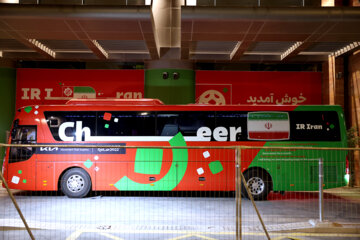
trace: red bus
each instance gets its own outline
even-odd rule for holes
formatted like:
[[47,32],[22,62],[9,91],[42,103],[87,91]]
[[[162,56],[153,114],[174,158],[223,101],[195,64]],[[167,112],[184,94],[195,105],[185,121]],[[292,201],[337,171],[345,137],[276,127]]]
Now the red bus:
[[[83,197],[92,191],[235,191],[235,152],[230,150],[200,149],[179,149],[115,148],[110,145],[131,146],[234,146],[240,145],[253,146],[293,146],[346,147],[345,126],[341,106],[247,106],[235,105],[221,106],[199,105],[163,105],[159,100],[144,99],[138,100],[70,100],[66,105],[30,106],[22,108],[17,111],[11,132],[9,144],[45,144],[51,147],[7,147],[3,168],[4,176],[11,188],[35,191],[52,191],[60,190],[69,197]],[[277,152],[281,157],[275,158],[268,153],[266,149],[258,149],[242,153],[242,169],[254,199],[265,199],[270,191],[315,191],[318,186],[315,170],[319,164],[317,160],[324,153],[320,151],[309,154],[297,151]],[[344,177],[346,152],[335,157],[324,157],[325,187],[331,188],[345,185]],[[92,145],[101,147],[78,147],[81,145]],[[63,149],[61,145],[74,145]],[[288,184],[301,182],[301,184]],[[294,168],[299,170],[294,173]]]

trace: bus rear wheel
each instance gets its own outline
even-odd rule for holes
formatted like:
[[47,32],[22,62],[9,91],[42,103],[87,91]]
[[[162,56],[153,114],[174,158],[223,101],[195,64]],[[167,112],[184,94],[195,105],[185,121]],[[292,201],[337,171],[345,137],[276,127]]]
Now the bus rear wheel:
[[87,172],[80,168],[73,168],[68,170],[64,173],[64,174],[61,179],[61,190],[64,194],[70,198],[81,198],[87,196],[90,191],[91,187],[91,181],[90,177]]
[[[271,188],[271,181],[270,177],[266,171],[259,169],[252,169],[250,170],[244,174],[245,179],[250,192],[254,200],[266,200]],[[242,192],[245,197],[249,198],[249,197],[246,190],[244,185],[242,185]]]

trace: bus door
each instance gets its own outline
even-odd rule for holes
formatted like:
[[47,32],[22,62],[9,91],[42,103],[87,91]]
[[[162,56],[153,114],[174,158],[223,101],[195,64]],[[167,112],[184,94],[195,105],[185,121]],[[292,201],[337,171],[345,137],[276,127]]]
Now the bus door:
[[[7,180],[10,188],[17,189],[30,190],[34,190],[35,182],[35,171],[36,147],[27,146],[25,147],[10,147],[9,153],[8,166],[8,170]],[[11,144],[28,144],[26,145],[36,144],[37,140],[37,125],[19,125],[15,123],[11,133]]]

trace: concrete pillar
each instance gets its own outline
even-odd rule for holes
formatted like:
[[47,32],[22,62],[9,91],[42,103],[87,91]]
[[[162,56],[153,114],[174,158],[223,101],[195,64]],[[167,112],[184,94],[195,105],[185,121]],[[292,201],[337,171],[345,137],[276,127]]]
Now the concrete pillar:
[[154,30],[154,37],[159,57],[159,60],[154,61],[150,61],[146,64],[145,77],[145,89],[144,94],[146,98],[156,98],[161,100],[167,104],[180,104],[195,103],[195,74],[192,63],[188,61],[181,61],[181,5],[184,0],[153,0],[152,9],[152,22]]
[[[5,144],[7,140],[6,136],[6,132],[10,130],[14,115],[15,109],[16,84],[16,70],[11,68],[0,68],[0,111],[1,115],[0,122],[0,142]],[[0,149],[0,158],[1,166],[3,161],[4,153],[4,149]]]
[[335,60],[335,87],[336,85],[335,92],[335,104],[338,105],[342,106],[344,110],[345,104],[345,81],[344,62],[344,57],[337,57]]
[[195,72],[190,62],[181,61],[158,60],[160,61],[152,61],[147,63],[145,73],[145,85],[144,94],[146,98],[156,98],[162,100],[166,104],[180,104],[195,103]]
[[322,93],[322,103],[328,105],[340,105],[343,107],[345,106],[344,91],[344,87],[345,83],[344,78],[344,61],[343,57],[339,57],[335,58],[334,56],[329,56],[328,61],[323,63],[323,70]]
[[358,0],[350,0],[350,4],[348,5],[355,7],[360,7],[360,1]]
[[160,59],[180,59],[181,51],[181,6],[182,0],[153,0],[152,9],[152,22],[154,30],[156,44],[158,52]]
[[334,105],[335,103],[335,91],[336,87],[335,76],[335,57],[331,55],[328,58],[328,87],[329,101],[329,105]]
[[[348,88],[349,116],[350,120],[350,124],[349,128],[353,128],[355,131],[355,139],[358,138],[359,140],[360,132],[360,51],[357,51],[355,54],[349,57],[349,75],[348,82],[349,80]],[[360,153],[358,152],[353,153],[354,161],[352,164],[353,179],[351,179],[354,186],[360,186]],[[359,147],[358,143],[354,146]]]

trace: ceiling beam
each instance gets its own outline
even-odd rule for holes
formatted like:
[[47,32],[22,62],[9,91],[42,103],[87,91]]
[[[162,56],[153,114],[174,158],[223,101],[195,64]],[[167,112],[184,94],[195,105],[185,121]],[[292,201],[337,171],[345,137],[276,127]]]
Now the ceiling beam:
[[29,39],[25,37],[20,33],[14,29],[8,24],[4,21],[0,21],[3,25],[5,27],[4,30],[7,34],[17,41],[21,43],[31,49],[35,50],[35,51],[43,56],[48,59],[55,59],[56,55],[55,51],[46,46],[42,43],[36,39]]
[[17,19],[21,18],[26,19],[31,19],[35,18],[40,19],[54,19],[52,18],[61,19],[101,19],[130,20],[128,19],[137,20],[151,20],[150,6],[128,6],[124,7],[120,6],[102,6],[98,5],[94,6],[88,5],[46,5],[8,4],[2,4],[0,8],[0,18],[8,18]]
[[243,41],[237,43],[233,50],[230,54],[230,56],[229,56],[231,61],[236,61],[240,59],[244,53],[245,52],[251,47],[254,41],[255,41],[258,34],[264,26],[264,22],[252,22],[247,30],[247,31],[244,37]]
[[151,10],[151,18],[153,29],[155,42],[159,57],[166,59],[177,59],[177,60],[181,58],[181,1],[175,0],[170,0],[166,1],[160,0],[153,0]]
[[153,24],[150,23],[150,21],[138,21],[141,32],[144,40],[149,52],[150,57],[152,60],[156,60],[159,59],[158,47],[156,41],[155,42],[154,28]]
[[85,45],[100,59],[108,59],[109,54],[107,52],[97,41],[98,40],[84,39],[82,40]]
[[248,49],[252,46],[253,42],[254,41],[244,41],[242,42],[238,42],[233,50],[230,54],[230,60],[232,61],[236,61],[240,60],[240,59]]
[[15,39],[25,45],[34,50],[43,56],[48,59],[55,59],[56,57],[56,52],[53,50],[49,48],[37,40],[35,39],[28,39],[16,37]]
[[334,57],[337,57],[348,52],[352,50],[360,47],[360,42],[354,42],[350,44],[349,44],[346,46],[340,49],[339,49],[330,55],[336,56]]
[[55,59],[56,57],[56,52],[49,48],[39,41],[35,39],[27,39],[27,41],[32,45],[31,47],[41,54],[48,58],[52,58]]
[[81,41],[100,59],[108,59],[109,55],[107,51],[99,44],[97,40],[93,39],[92,40],[77,20],[64,20],[65,23],[76,37]]
[[285,55],[281,55],[281,61],[286,61],[298,55],[303,51],[307,49],[313,45],[315,43],[313,42],[301,42],[301,44],[299,45],[287,54]]
[[302,44],[304,42],[297,41],[299,42],[294,43],[293,45],[280,55],[280,61],[282,61],[284,59],[293,52],[297,50]]
[[307,49],[313,45],[319,39],[325,34],[335,27],[337,23],[335,22],[324,22],[316,29],[296,48],[288,54],[281,57],[281,61],[286,61],[293,57],[297,56],[299,54],[303,51]]
[[286,22],[292,22],[296,21],[305,22],[312,22],[316,21],[321,22],[327,21],[328,22],[340,22],[344,24],[348,21],[353,22],[360,22],[360,11],[355,7],[335,7],[337,8],[309,7],[304,8],[298,7],[264,7],[260,8],[246,7],[182,7],[182,20],[207,20],[211,21],[220,19],[229,21],[233,20],[240,21],[244,20],[248,21],[250,20],[258,22],[259,21],[272,21],[274,20]]
[[181,44],[181,59],[184,60],[189,60],[190,56],[190,41],[183,41],[182,39]]

